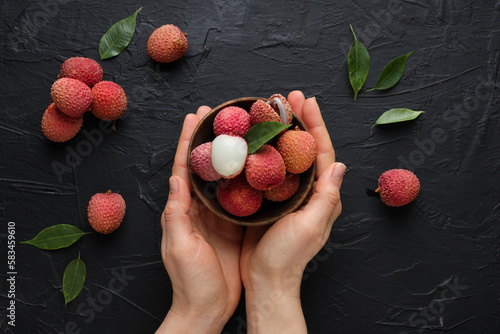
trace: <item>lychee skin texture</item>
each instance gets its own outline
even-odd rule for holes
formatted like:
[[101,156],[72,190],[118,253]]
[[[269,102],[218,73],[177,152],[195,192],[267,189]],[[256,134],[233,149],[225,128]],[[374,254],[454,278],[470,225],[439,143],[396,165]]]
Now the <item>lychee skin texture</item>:
[[269,145],[264,145],[253,154],[248,156],[245,169],[245,173],[248,183],[257,190],[268,190],[278,186],[283,183],[286,175],[286,171],[285,164],[281,156],[275,148]]
[[317,152],[316,144],[313,136],[308,132],[297,129],[286,131],[278,140],[277,145],[277,149],[282,156],[286,166],[286,170],[290,173],[297,174],[302,173],[311,167],[316,158]]
[[240,217],[248,216],[258,211],[262,202],[262,191],[257,190],[250,186],[243,174],[242,174],[232,179],[225,179],[219,182],[216,193],[217,193],[217,198],[221,206],[228,212],[233,215]]
[[300,174],[294,174],[288,173],[285,178],[282,184],[277,187],[271,189],[263,192],[264,198],[265,198],[271,201],[279,202],[284,201],[292,197],[297,191],[299,187],[300,183]]
[[98,82],[102,81],[103,75],[103,71],[100,65],[94,60],[89,58],[81,57],[75,57],[67,59],[62,65],[59,76],[61,78],[66,77],[75,79],[81,81],[91,88]]
[[416,175],[409,170],[399,169],[393,169],[385,172],[381,175],[378,181],[378,188],[375,192],[379,192],[382,202],[391,207],[397,207],[405,205],[413,201],[417,197],[420,187],[420,183]]
[[83,123],[83,117],[74,118],[70,117],[65,114],[61,112],[56,108],[53,102],[46,110],[42,118],[41,127],[42,131],[46,138],[54,142],[64,142],[68,141],[74,137],[79,131]]
[[211,152],[212,142],[208,142],[198,146],[194,149],[192,151],[190,155],[190,166],[192,171],[206,181],[216,181],[222,178],[222,177],[214,168],[211,161]]
[[251,125],[254,126],[254,125],[269,121],[281,122],[280,117],[273,108],[269,104],[262,100],[258,100],[253,103],[249,112]]
[[126,205],[124,199],[120,194],[114,193],[110,190],[105,193],[98,193],[92,196],[89,202],[88,209],[88,220],[93,229],[98,232],[104,234],[108,234],[116,230],[120,226],[125,214]]
[[57,108],[62,112],[71,117],[80,117],[87,111],[92,103],[92,91],[86,84],[78,80],[70,78],[61,78],[54,82],[51,89],[51,97]]
[[123,116],[127,108],[127,96],[121,87],[116,83],[109,81],[101,81],[95,85],[92,89],[93,101],[91,107],[92,113],[98,118],[102,120],[111,121],[116,120]]
[[223,109],[218,113],[214,119],[213,126],[215,135],[217,136],[222,134],[239,136],[244,137],[250,128],[250,117],[249,113],[245,110],[239,107],[234,106],[230,106]]
[[176,26],[171,24],[167,24],[162,26],[154,31],[151,35],[147,43],[147,51],[151,58],[156,61],[162,63],[169,63],[179,59],[185,54],[188,48],[188,42],[185,34]]

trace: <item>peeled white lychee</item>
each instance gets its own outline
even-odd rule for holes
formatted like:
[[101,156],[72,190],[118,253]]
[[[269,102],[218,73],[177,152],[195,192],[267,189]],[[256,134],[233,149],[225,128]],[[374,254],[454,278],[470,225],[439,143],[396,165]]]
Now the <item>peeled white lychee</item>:
[[248,146],[246,141],[242,137],[227,135],[219,135],[212,141],[211,158],[213,168],[226,179],[232,178],[241,173],[245,165],[248,153]]

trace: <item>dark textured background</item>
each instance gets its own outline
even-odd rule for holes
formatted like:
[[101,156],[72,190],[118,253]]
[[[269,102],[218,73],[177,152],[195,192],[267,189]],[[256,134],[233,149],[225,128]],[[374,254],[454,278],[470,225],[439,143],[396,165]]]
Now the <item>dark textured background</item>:
[[[166,314],[171,301],[171,286],[160,257],[160,215],[166,201],[174,153],[184,116],[203,104],[214,106],[229,99],[245,96],[266,96],[298,89],[317,97],[339,159],[349,167],[342,187],[343,213],[335,224],[329,242],[307,269],[302,286],[303,307],[310,333],[500,333],[500,268],[499,107],[500,4],[496,1],[261,1],[129,1],[15,0],[0,3],[0,79],[1,83],[0,122],[0,234],[1,292],[0,326],[4,333],[153,333]],[[136,33],[128,49],[116,58],[100,62],[105,78],[122,85],[130,100],[126,116],[117,123],[117,132],[105,131],[102,141],[85,147],[87,139],[83,132],[66,144],[54,144],[45,139],[40,130],[41,116],[50,102],[49,90],[64,60],[77,55],[98,59],[98,44],[103,33],[115,22],[129,15],[141,6]],[[121,192],[128,205],[123,225],[110,236],[91,234],[65,250],[48,251],[17,244],[16,328],[6,327],[6,222],[15,221],[17,242],[30,239],[45,227],[60,223],[71,223],[89,232],[85,208],[92,194],[110,189]],[[348,79],[347,52],[352,40],[349,23],[370,52],[372,66],[365,88],[373,87],[383,66],[391,59],[413,50],[401,83],[387,92],[362,92],[355,103]],[[374,188],[381,172],[400,166],[414,170],[421,180],[422,190],[415,203],[397,210],[385,207],[377,198],[367,196],[365,188]],[[158,65],[147,56],[146,41],[155,28],[168,23],[177,25],[188,34],[189,49],[185,57],[171,65]],[[80,253],[87,266],[88,276],[81,294],[65,308],[60,286],[64,267]],[[403,124],[375,128],[372,136],[369,128],[383,111],[397,106],[426,111],[419,119]],[[87,154],[58,179],[52,163],[64,164],[70,151],[81,149]],[[244,308],[242,302],[223,333],[246,333]],[[99,121],[87,112],[83,129],[99,129]],[[125,275],[121,282],[113,278]]]

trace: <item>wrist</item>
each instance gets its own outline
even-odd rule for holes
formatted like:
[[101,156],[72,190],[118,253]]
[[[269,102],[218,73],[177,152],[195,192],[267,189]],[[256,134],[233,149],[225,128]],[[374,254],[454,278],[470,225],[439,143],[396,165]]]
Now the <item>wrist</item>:
[[245,291],[245,297],[247,317],[248,334],[273,333],[288,333],[292,334],[307,333],[307,330],[302,310],[299,293],[283,290],[279,288],[274,290],[261,289],[249,291]]
[[215,333],[220,334],[225,324],[224,320],[217,316],[205,313],[192,311],[182,313],[179,313],[172,309],[170,309],[160,327],[155,334],[183,333],[187,334],[191,333],[195,334],[210,334]]

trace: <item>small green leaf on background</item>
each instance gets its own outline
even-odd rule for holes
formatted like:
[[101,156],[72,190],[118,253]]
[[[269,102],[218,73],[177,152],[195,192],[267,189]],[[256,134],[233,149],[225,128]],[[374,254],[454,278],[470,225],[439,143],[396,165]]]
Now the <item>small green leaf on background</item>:
[[101,60],[111,58],[118,55],[128,46],[132,39],[134,35],[136,26],[136,18],[139,12],[142,8],[142,7],[133,14],[131,16],[121,20],[116,23],[105,33],[101,39],[99,46],[99,52]]
[[354,101],[356,100],[358,93],[363,86],[367,78],[370,66],[370,57],[368,52],[361,42],[357,39],[351,24],[350,27],[355,39],[349,50],[348,57],[349,80],[354,91]]
[[291,126],[291,124],[285,125],[279,122],[271,121],[260,123],[255,125],[250,128],[245,137],[248,145],[248,154],[254,154],[258,149],[285,129]]
[[49,250],[53,250],[67,247],[69,246],[78,240],[84,235],[91,232],[83,232],[77,227],[73,225],[65,224],[59,224],[44,229],[40,232],[33,239],[26,241],[20,243],[23,244],[27,244],[35,246],[41,249]]
[[84,284],[86,276],[86,267],[85,263],[81,260],[79,254],[79,257],[68,264],[63,275],[63,293],[65,300],[65,306],[71,301],[78,296]]
[[415,111],[405,108],[397,108],[395,109],[391,109],[385,112],[380,116],[372,127],[372,130],[375,125],[383,124],[387,124],[407,121],[412,120],[418,117],[422,113],[425,111]]
[[409,52],[408,54],[400,56],[390,61],[384,68],[381,73],[375,86],[367,91],[378,90],[382,90],[391,88],[398,83],[402,76],[405,70],[407,60],[413,52]]

